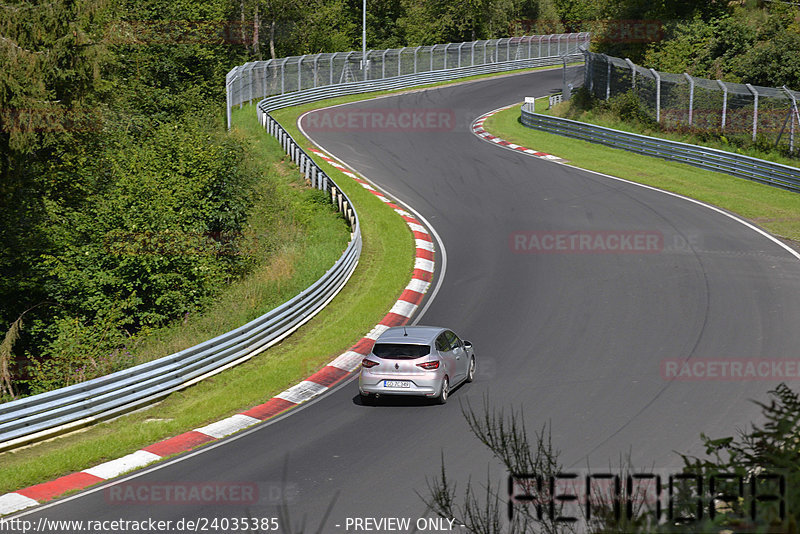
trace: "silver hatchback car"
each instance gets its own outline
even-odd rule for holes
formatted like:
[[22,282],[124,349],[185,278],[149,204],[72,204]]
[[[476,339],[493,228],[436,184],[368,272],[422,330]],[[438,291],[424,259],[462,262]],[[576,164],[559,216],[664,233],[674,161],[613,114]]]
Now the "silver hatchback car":
[[462,340],[452,331],[445,328],[426,326],[391,327],[378,337],[370,354],[363,359],[359,379],[359,389],[362,400],[368,405],[379,396],[400,395],[420,396],[436,399],[440,404],[444,404],[453,388],[464,382],[472,382],[477,367],[472,343]]

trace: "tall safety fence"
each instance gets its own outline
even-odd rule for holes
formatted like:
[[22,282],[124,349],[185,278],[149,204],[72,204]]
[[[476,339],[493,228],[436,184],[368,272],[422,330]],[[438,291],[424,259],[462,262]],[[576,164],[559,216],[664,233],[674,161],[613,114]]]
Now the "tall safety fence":
[[797,109],[800,92],[785,87],[775,88],[697,78],[686,73],[680,74],[661,72],[639,66],[629,60],[584,51],[586,58],[585,85],[595,97],[603,100],[632,90],[644,107],[649,116],[666,128],[678,130],[698,129],[715,131],[729,139],[742,137],[754,142],[759,141],[786,149],[793,154],[800,154],[800,114]]
[[520,62],[532,59],[569,56],[578,53],[581,45],[588,46],[590,33],[571,33],[514,37],[502,39],[378,50],[342,52],[288,57],[247,63],[233,68],[226,76],[226,90],[229,128],[231,108],[270,96],[320,87],[357,82],[366,82],[435,71],[445,71],[483,65]]

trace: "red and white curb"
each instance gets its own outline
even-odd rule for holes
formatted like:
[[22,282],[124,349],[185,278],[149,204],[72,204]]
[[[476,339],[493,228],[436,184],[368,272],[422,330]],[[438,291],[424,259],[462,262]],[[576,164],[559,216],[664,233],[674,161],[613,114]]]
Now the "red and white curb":
[[53,499],[69,491],[79,490],[139,468],[170,456],[188,451],[196,447],[225,437],[284,412],[327,391],[359,368],[362,360],[371,350],[377,337],[390,327],[405,325],[417,310],[431,284],[435,265],[434,246],[431,234],[417,218],[350,171],[339,162],[321,151],[312,149],[314,153],[368,190],[396,212],[404,219],[414,235],[416,244],[416,258],[412,278],[398,300],[377,326],[348,350],[320,370],[299,383],[280,393],[265,403],[211,424],[162,441],[122,457],[76,473],[0,496],[0,516],[11,514]]
[[499,112],[503,111],[520,104],[510,104],[512,105],[502,107],[489,112],[477,118],[472,124],[472,131],[476,136],[505,148],[525,153],[538,158],[553,161],[564,162],[564,159],[557,156],[542,152],[509,142],[493,135],[486,131],[483,127],[485,120]]

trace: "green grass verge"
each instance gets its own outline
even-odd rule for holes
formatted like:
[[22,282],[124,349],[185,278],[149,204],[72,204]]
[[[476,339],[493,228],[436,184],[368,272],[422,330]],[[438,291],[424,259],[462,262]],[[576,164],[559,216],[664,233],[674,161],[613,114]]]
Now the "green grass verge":
[[[515,143],[564,158],[573,166],[596,171],[652,186],[699,200],[739,214],[778,236],[800,242],[800,194],[790,192],[725,174],[708,171],[677,162],[672,162],[527,128],[520,123],[520,110],[518,105],[490,117],[484,124],[484,128],[494,135]],[[542,111],[547,104],[546,99],[536,102],[536,111]]]

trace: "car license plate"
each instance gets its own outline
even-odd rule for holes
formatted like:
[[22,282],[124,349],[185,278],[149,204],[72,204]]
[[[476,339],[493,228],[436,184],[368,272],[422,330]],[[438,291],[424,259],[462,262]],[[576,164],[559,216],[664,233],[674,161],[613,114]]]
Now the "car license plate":
[[411,381],[385,380],[383,385],[388,388],[411,388]]

